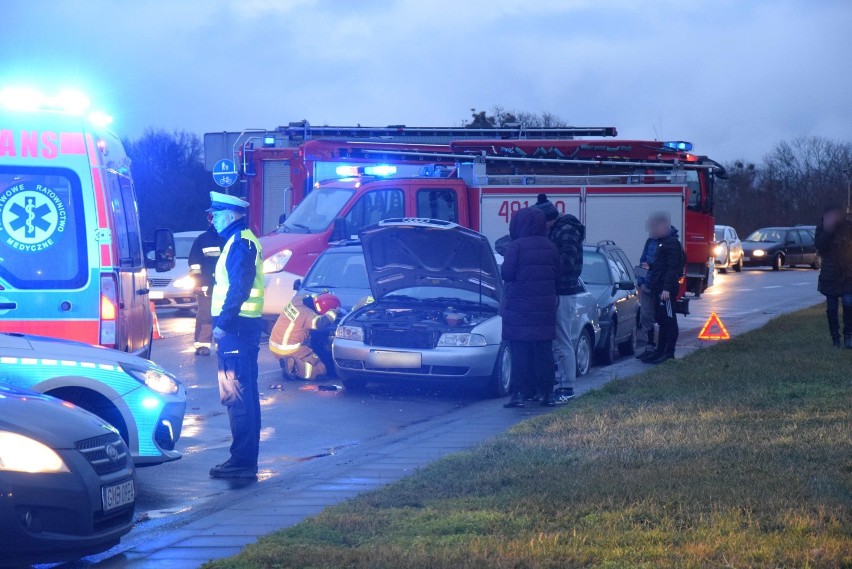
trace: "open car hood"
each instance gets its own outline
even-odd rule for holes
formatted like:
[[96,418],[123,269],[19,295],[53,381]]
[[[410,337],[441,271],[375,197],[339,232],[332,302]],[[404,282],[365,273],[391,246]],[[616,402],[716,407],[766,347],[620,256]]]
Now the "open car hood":
[[379,299],[395,291],[406,288],[430,286],[455,288],[477,293],[499,302],[502,285],[494,254],[488,241],[483,235],[449,222],[430,220],[388,220],[362,230],[361,237],[371,289],[375,298]]

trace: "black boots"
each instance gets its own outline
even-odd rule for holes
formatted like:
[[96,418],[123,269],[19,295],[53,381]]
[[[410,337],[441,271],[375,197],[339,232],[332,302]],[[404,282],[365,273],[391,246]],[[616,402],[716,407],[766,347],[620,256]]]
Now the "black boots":
[[556,407],[556,402],[552,390],[548,390],[544,395],[540,403],[542,407]]
[[509,402],[503,405],[504,408],[521,408],[525,407],[524,400],[524,395],[519,391],[514,391]]

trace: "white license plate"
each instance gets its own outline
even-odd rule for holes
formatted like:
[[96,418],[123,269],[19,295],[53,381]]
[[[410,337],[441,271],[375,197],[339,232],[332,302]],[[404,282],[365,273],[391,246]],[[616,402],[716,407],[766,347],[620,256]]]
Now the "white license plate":
[[743,261],[746,262],[748,262],[752,259],[749,257],[743,257]]
[[124,506],[131,504],[135,501],[135,488],[133,479],[111,486],[106,486],[102,488],[102,496],[103,510],[106,512]]
[[149,291],[149,298],[154,300],[163,299],[164,297],[164,292],[162,291],[155,291],[151,290],[153,291]]
[[421,367],[421,354],[414,352],[401,352],[373,350],[367,355],[366,362],[367,369],[397,368],[404,369],[415,369]]

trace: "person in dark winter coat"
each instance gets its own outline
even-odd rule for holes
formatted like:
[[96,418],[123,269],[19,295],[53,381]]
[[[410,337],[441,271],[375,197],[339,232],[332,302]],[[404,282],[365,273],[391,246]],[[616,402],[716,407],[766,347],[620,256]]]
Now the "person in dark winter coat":
[[512,399],[505,407],[524,407],[524,398],[539,389],[544,395],[541,405],[554,406],[553,391],[555,379],[555,365],[553,351],[553,341],[556,335],[556,316],[557,302],[556,285],[558,269],[560,262],[558,250],[546,234],[546,216],[539,208],[524,208],[515,213],[510,222],[511,243],[506,247],[501,273],[503,279],[507,284],[501,308],[503,340],[509,342],[512,359]]
[[659,326],[659,334],[656,351],[640,359],[646,363],[658,364],[674,358],[679,329],[674,306],[679,287],[679,279],[683,272],[684,264],[683,249],[676,231],[672,232],[671,217],[667,212],[661,212],[652,215],[649,219],[649,229],[652,237],[658,240],[647,278],[647,282],[656,304],[655,318]]
[[816,228],[815,237],[816,246],[822,258],[822,265],[817,288],[826,298],[826,310],[829,330],[834,347],[841,347],[839,311],[839,304],[843,305],[843,332],[845,348],[852,349],[852,221],[846,219],[841,208],[837,206],[830,206],[825,209],[822,221]]
[[192,244],[188,259],[189,267],[189,274],[195,278],[195,292],[197,300],[197,307],[195,327],[195,354],[201,356],[209,356],[213,337],[213,321],[211,313],[212,291],[214,284],[214,278],[215,268],[225,242],[212,225],[208,225],[208,229],[197,237]]
[[[644,352],[635,357],[640,360],[652,356],[656,351],[656,347],[654,327],[656,322],[656,308],[659,300],[650,287],[648,273],[644,277],[637,278],[640,296],[640,328],[646,335],[647,346]],[[656,251],[659,244],[659,239],[652,237],[649,230],[649,237],[646,241],[640,259],[640,267],[649,272],[653,263]],[[679,234],[675,227],[670,226],[670,236],[678,238]]]
[[548,223],[549,236],[556,246],[559,253],[561,263],[558,271],[556,288],[558,297],[557,324],[556,337],[554,343],[554,351],[559,373],[558,382],[558,396],[561,401],[573,398],[576,375],[576,358],[571,325],[576,319],[576,295],[584,291],[580,281],[583,264],[583,242],[585,238],[585,228],[578,218],[570,214],[560,215],[558,210],[545,194],[539,194],[536,206],[544,212]]

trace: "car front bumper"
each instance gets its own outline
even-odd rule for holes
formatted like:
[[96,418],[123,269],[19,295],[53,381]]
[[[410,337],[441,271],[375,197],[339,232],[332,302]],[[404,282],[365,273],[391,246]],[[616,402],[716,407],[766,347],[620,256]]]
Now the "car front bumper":
[[104,475],[98,475],[83,455],[75,450],[59,450],[58,452],[70,469],[69,473],[47,474],[33,474],[13,472],[0,472],[0,533],[3,553],[2,564],[27,564],[66,561],[104,551],[118,543],[121,537],[131,530],[134,517],[134,505],[130,504],[105,513],[101,489],[132,480],[134,475],[130,460],[120,471]]
[[197,299],[195,290],[179,289],[170,285],[166,287],[150,287],[149,292],[149,298],[159,308],[197,309]]
[[744,252],[742,257],[743,265],[746,266],[756,267],[763,266],[771,266],[774,258],[774,254],[770,254],[768,253],[760,257],[756,257],[748,252]]
[[[173,395],[158,394],[144,387],[124,396],[123,401],[126,406],[125,420],[131,432],[129,444],[134,462],[138,466],[151,466],[177,460],[182,457],[181,453],[174,450],[181,433],[186,407],[186,399],[185,388],[181,385],[179,392]],[[136,440],[134,441],[131,426],[135,426]]]
[[499,344],[480,347],[443,347],[419,350],[380,347],[367,345],[361,342],[335,339],[332,348],[333,355],[338,374],[344,378],[363,378],[380,379],[407,378],[436,380],[478,378],[488,377],[492,374],[500,348]]

